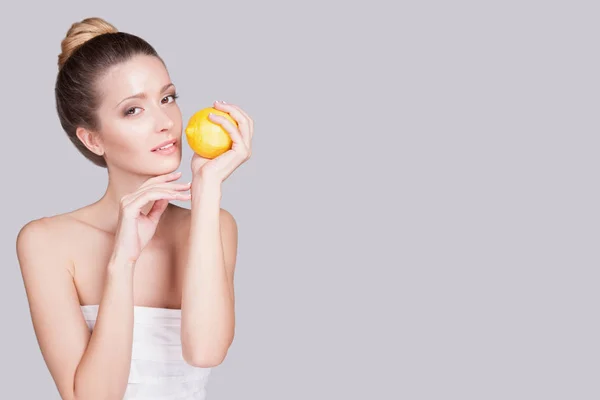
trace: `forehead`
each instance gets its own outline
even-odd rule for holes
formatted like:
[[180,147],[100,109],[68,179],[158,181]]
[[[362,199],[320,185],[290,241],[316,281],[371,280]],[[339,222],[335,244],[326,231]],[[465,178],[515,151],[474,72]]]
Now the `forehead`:
[[111,67],[104,76],[99,79],[98,86],[105,100],[114,102],[118,102],[124,98],[142,92],[146,92],[150,95],[158,93],[163,86],[171,81],[167,70],[161,61],[156,57],[144,55],[139,55],[124,63]]

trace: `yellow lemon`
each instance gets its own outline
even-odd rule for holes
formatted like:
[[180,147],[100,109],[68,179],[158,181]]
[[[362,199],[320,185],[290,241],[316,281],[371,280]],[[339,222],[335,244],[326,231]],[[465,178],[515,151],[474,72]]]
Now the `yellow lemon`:
[[216,109],[212,107],[208,107],[199,111],[192,115],[185,130],[187,140],[188,144],[192,150],[202,157],[212,159],[232,148],[233,141],[225,129],[220,125],[208,119],[208,114],[210,113],[223,116],[237,127],[237,122],[227,113]]

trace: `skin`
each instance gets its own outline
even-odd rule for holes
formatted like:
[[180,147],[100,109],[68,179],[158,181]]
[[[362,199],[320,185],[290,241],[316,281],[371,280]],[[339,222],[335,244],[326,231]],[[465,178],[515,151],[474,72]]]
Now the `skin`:
[[[249,157],[253,123],[249,116],[237,106],[215,103],[214,107],[229,113],[239,123],[237,127],[218,117],[210,117],[226,129],[234,141],[233,149],[210,161],[193,154],[191,165],[193,181],[188,184],[171,175],[180,166],[182,143],[182,114],[176,101],[172,96],[175,92],[169,74],[159,58],[138,55],[126,63],[113,67],[98,83],[101,88],[101,103],[98,113],[101,123],[99,133],[78,128],[77,136],[92,151],[105,157],[109,179],[104,195],[96,202],[69,212],[31,221],[22,228],[17,238],[17,251],[36,336],[44,358],[63,398],[121,398],[126,387],[130,360],[127,354],[131,347],[132,306],[182,309],[182,342],[185,360],[194,366],[211,367],[221,363],[233,339],[234,323],[234,290],[233,285],[237,248],[237,226],[232,214],[220,207],[221,183]],[[81,314],[80,305],[101,305],[93,339]],[[176,139],[177,152],[167,156],[154,154],[151,149],[168,139]],[[191,210],[168,203],[175,199],[191,201]],[[152,188],[154,196],[135,196],[144,188]],[[137,93],[146,93],[146,98],[123,99]]]

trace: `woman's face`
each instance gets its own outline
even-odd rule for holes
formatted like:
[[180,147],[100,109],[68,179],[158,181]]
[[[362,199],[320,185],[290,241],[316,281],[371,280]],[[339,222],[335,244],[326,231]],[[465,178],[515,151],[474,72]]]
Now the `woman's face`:
[[[100,139],[108,167],[113,171],[114,168],[141,175],[161,175],[175,170],[180,166],[182,151],[181,141],[182,133],[182,117],[180,109],[175,99],[176,90],[164,65],[158,58],[144,55],[135,57],[126,63],[113,67],[99,82],[101,102],[98,112],[100,124]],[[172,147],[162,150],[154,150],[168,141],[175,141]]]

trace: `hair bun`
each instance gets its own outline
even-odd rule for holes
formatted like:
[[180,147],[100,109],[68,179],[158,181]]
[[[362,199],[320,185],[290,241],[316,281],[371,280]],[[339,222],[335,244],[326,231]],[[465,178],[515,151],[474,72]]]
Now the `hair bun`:
[[91,17],[72,24],[61,44],[61,53],[58,57],[58,63],[59,69],[62,67],[75,50],[91,39],[97,36],[108,33],[114,33],[118,32],[117,28],[108,22],[101,18],[95,17]]

